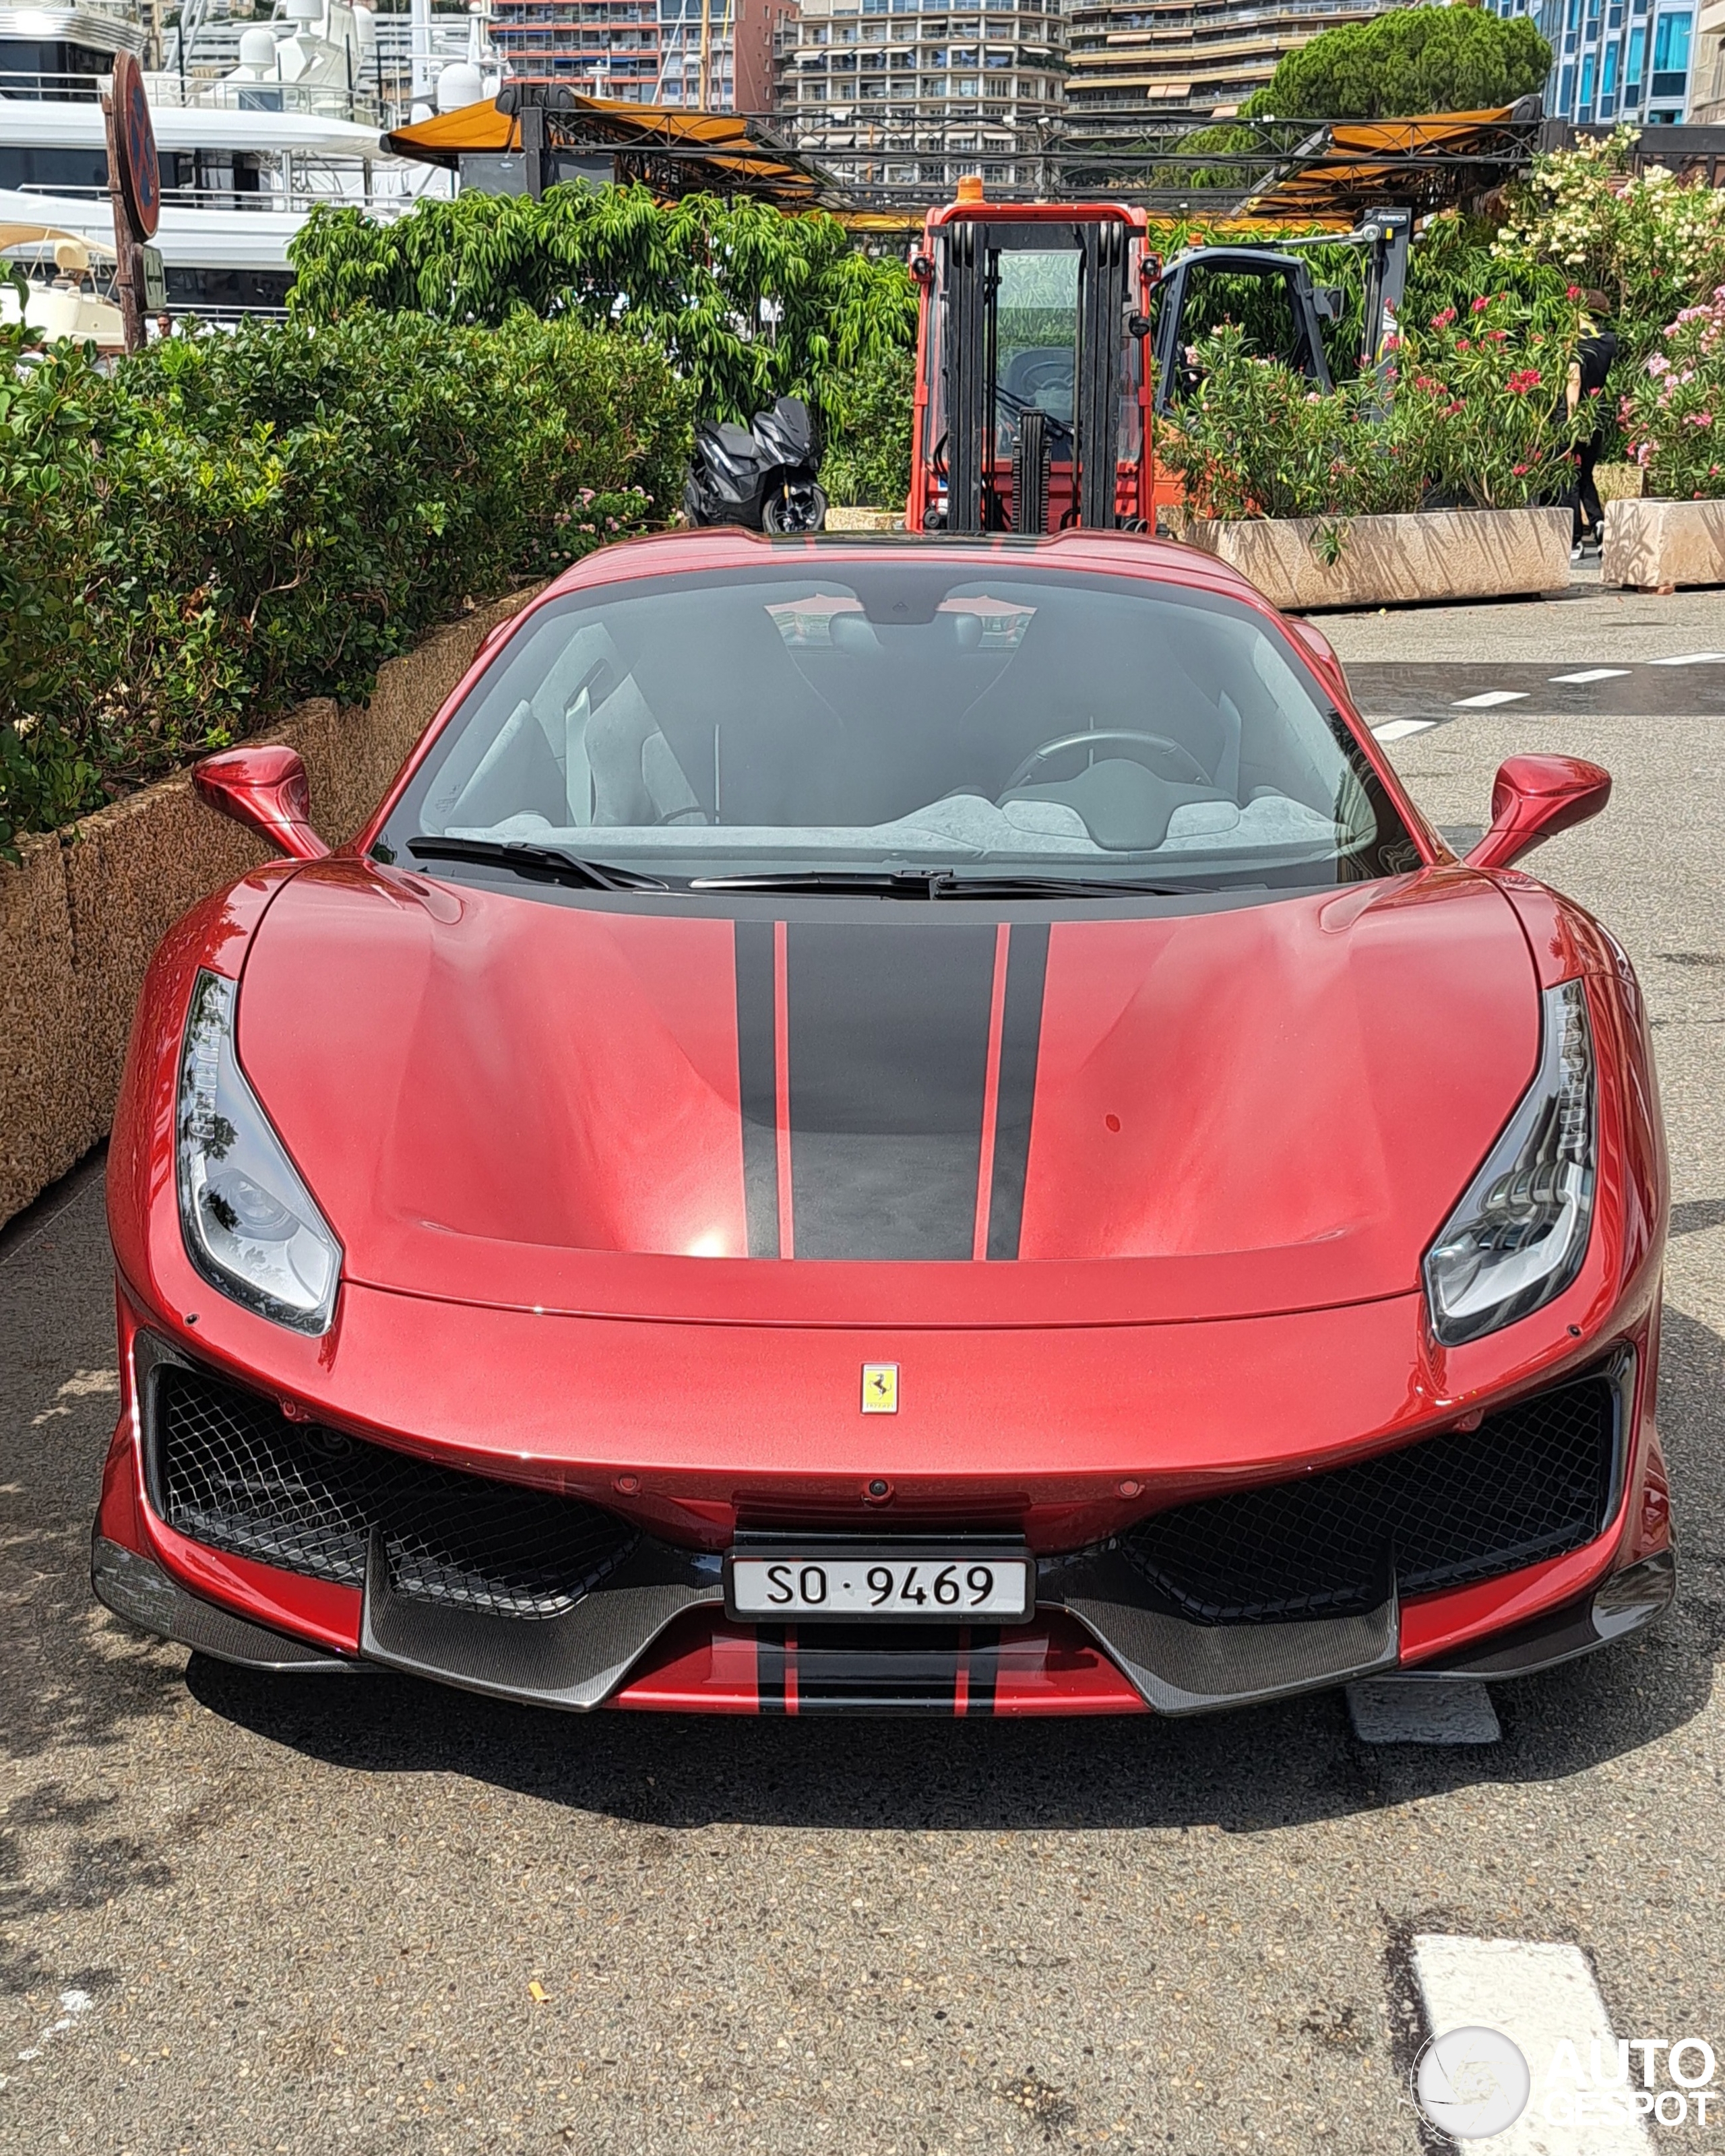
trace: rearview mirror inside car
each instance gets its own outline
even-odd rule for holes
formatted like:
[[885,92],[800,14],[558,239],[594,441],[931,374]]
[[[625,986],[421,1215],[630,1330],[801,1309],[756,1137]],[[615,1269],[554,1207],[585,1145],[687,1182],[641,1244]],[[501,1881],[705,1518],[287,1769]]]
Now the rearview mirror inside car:
[[1507,758],[1500,767],[1493,786],[1491,825],[1466,857],[1469,865],[1484,869],[1506,868],[1546,839],[1600,813],[1609,799],[1612,783],[1609,774],[1599,766],[1581,759],[1551,755],[1526,755]]
[[331,850],[310,825],[309,788],[303,762],[297,752],[284,746],[234,749],[204,759],[195,765],[192,774],[194,788],[208,806],[258,834],[278,850],[292,858],[308,860],[325,857]]

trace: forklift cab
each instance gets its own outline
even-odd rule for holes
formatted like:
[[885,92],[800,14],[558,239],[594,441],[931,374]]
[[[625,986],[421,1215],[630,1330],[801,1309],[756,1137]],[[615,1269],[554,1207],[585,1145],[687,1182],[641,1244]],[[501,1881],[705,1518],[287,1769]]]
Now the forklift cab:
[[1151,303],[1155,371],[1154,413],[1163,417],[1201,387],[1199,374],[1188,356],[1190,347],[1219,319],[1240,320],[1260,357],[1278,359],[1327,394],[1332,387],[1319,325],[1339,314],[1339,295],[1314,284],[1308,264],[1295,254],[1250,247],[1214,246],[1189,250],[1168,266],[1155,281]]
[[992,204],[962,183],[958,202],[929,214],[913,270],[922,286],[916,392],[915,444],[907,529],[966,534],[1140,525],[1151,516],[1146,298],[1158,264],[1146,252],[1144,213],[1117,204]]
[[908,530],[963,535],[1153,526],[1158,507],[1181,500],[1178,480],[1157,470],[1152,424],[1202,388],[1187,352],[1220,318],[1240,320],[1257,352],[1294,367],[1322,393],[1332,388],[1320,325],[1342,318],[1343,293],[1316,285],[1300,245],[1366,249],[1362,359],[1380,371],[1385,404],[1413,216],[1405,208],[1377,211],[1355,230],[1271,249],[1223,245],[1191,250],[1165,268],[1149,249],[1145,212],[1115,203],[989,203],[977,181],[960,182],[957,201],[929,213],[911,269],[921,287]]

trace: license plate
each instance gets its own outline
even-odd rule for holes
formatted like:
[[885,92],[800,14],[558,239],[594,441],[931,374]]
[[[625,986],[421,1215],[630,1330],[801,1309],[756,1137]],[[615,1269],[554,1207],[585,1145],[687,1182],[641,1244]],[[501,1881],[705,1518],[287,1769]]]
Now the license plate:
[[791,1620],[1013,1623],[1028,1621],[1035,1602],[1033,1562],[1022,1550],[933,1548],[909,1554],[898,1549],[846,1548],[732,1552],[726,1568],[727,1601],[731,1615],[750,1620]]

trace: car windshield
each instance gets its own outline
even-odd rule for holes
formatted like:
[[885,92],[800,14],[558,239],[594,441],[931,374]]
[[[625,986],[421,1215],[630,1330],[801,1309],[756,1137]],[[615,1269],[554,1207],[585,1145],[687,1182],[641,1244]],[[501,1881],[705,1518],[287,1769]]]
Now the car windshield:
[[1136,577],[1056,571],[1004,551],[998,567],[882,551],[877,562],[848,552],[824,565],[808,550],[757,569],[645,579],[569,595],[543,608],[507,644],[447,726],[387,823],[379,857],[531,847],[680,883],[728,876],[917,876],[1204,887],[1351,882],[1417,866],[1418,855],[1368,763],[1286,644],[1258,612],[1225,598]]

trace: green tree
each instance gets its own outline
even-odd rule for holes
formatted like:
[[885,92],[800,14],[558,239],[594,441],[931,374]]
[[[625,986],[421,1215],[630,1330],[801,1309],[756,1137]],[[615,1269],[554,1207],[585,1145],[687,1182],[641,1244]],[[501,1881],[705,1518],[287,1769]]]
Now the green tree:
[[1552,67],[1552,51],[1528,17],[1504,20],[1474,4],[1396,8],[1366,23],[1329,29],[1281,57],[1271,82],[1240,108],[1245,117],[1373,119],[1497,108],[1541,88]]
[[519,308],[548,320],[572,316],[593,328],[637,333],[659,346],[691,388],[701,414],[744,422],[783,393],[803,396],[824,421],[836,420],[845,400],[842,377],[911,345],[916,321],[916,288],[902,262],[863,254],[837,220],[820,213],[788,214],[759,201],[696,194],[660,205],[644,187],[556,186],[541,200],[465,192],[453,200],[424,203],[403,218],[377,224],[352,208],[317,208],[290,250],[297,276],[290,302],[300,319],[336,321],[359,307],[424,312],[450,323],[501,325]]

